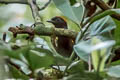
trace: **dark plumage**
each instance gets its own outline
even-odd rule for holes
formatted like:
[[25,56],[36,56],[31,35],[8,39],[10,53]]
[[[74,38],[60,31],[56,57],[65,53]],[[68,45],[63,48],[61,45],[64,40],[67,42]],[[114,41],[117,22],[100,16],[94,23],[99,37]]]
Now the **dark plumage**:
[[[57,52],[63,56],[69,57],[71,54],[73,49],[73,42],[71,38],[68,38],[68,37],[58,37],[58,40],[56,39],[56,37],[54,37],[55,39],[51,39],[55,41],[52,41],[53,44]],[[62,18],[57,16],[52,18],[51,20],[48,21],[46,21],[52,23],[55,26],[55,28],[64,28],[64,29],[68,29],[66,21]],[[56,40],[56,41],[55,40]],[[56,43],[55,43],[56,42]]]

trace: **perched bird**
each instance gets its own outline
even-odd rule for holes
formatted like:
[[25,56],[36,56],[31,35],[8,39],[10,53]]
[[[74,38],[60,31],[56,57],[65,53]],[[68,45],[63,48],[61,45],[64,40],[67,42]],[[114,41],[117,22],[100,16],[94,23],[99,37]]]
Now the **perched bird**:
[[[73,44],[74,44],[72,39],[67,37],[62,36],[61,38],[61,36],[57,37],[55,36],[54,38],[53,36],[51,40],[53,40],[52,43],[56,50],[59,54],[65,57],[69,57],[71,55],[73,48]],[[50,20],[46,22],[52,23],[55,27],[56,28],[61,28],[68,29],[67,22],[61,17],[58,16],[54,17]]]

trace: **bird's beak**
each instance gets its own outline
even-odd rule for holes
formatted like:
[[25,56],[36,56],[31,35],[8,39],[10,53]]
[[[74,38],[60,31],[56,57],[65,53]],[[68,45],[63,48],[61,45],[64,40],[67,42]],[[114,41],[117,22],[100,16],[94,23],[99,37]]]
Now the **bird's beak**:
[[53,23],[55,22],[51,20],[49,20],[46,22]]

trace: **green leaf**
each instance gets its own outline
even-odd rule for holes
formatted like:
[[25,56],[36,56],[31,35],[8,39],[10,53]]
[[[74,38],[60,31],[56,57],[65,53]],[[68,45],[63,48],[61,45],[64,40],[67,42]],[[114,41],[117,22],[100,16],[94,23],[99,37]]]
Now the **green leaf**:
[[40,49],[39,52],[34,50],[30,50],[29,54],[28,52],[29,56],[28,54],[28,60],[30,65],[33,70],[43,67],[48,68],[46,67],[50,67],[50,65],[52,65],[54,60],[53,57],[49,52],[50,51],[48,51],[44,49]]
[[120,14],[120,9],[110,9],[108,10],[107,10],[99,14],[92,18],[93,19],[89,22],[92,23],[108,15],[117,14],[115,13]]
[[84,73],[85,67],[83,61],[76,61],[74,62],[69,66],[68,71],[70,74],[80,73]]
[[114,21],[116,25],[117,26],[115,30],[114,37],[116,41],[116,45],[120,45],[120,21],[119,21],[115,19],[114,20]]
[[[70,75],[66,77],[65,76],[65,80],[103,80],[101,76],[98,77],[96,73],[94,72],[86,72],[84,73],[77,73]],[[64,80],[64,78],[62,79]]]
[[55,57],[54,55],[55,62],[54,60],[55,65],[68,65],[68,63],[70,63],[69,59],[67,58],[61,57],[63,56],[56,55]]
[[20,59],[19,55],[19,51],[15,50],[17,51],[13,51],[11,48],[11,45],[7,44],[4,42],[0,40],[0,49],[4,55],[6,55],[13,58]]
[[10,45],[5,43],[4,41],[0,40],[0,50],[11,50],[11,46]]
[[117,8],[120,8],[120,0],[117,0]]
[[71,5],[73,5],[78,2],[75,0],[69,0]]
[[116,28],[116,26],[114,22],[110,16],[107,16],[97,21],[92,24],[91,23],[90,30],[90,34],[91,36],[100,35],[104,33],[109,32],[115,28]]
[[[9,51],[9,56],[13,58],[19,59],[20,60],[21,59],[21,55],[23,55],[26,59],[27,57],[28,52],[29,54],[30,47],[28,46],[24,46],[26,47],[21,47],[20,49],[16,50],[12,50],[11,53]],[[32,46],[31,44],[30,46]],[[7,54],[8,54],[8,53],[7,52]]]
[[13,66],[9,64],[8,66],[9,66],[10,71],[12,74],[12,75],[15,79],[19,79],[28,80],[29,78],[29,77],[23,74],[23,73]]
[[25,62],[15,59],[11,58],[13,59],[10,59],[11,62],[16,65],[20,68],[19,71],[20,69],[23,73],[27,75],[31,74],[31,69],[30,71],[29,67]]
[[113,66],[120,65],[120,60],[116,60],[118,61],[111,62],[110,65],[111,66]]
[[76,7],[71,6],[69,0],[53,0],[56,6],[64,15],[65,16],[72,20],[78,24],[80,24],[81,21],[83,17],[84,12],[84,8],[83,4],[80,4],[80,6]]
[[80,38],[82,34],[81,35],[81,31],[79,32],[78,33],[78,34],[76,38],[75,43],[78,43]]
[[[89,54],[90,50],[88,50],[90,47],[91,47],[90,42],[91,41],[82,41],[78,43],[79,44],[74,45],[74,50],[79,57],[83,60],[88,61],[90,53]],[[87,53],[87,51],[88,51],[88,52]],[[86,49],[87,49],[87,50],[86,50]]]
[[118,66],[113,66],[108,69],[107,74],[112,77],[120,78],[120,65],[116,65]]
[[[115,44],[114,40],[113,42],[111,41],[105,41],[107,42],[103,41],[105,42],[101,42],[101,40],[96,38],[93,38],[92,43],[92,44],[97,46],[95,48],[97,49],[93,51],[92,50],[92,55],[91,53],[93,66],[96,72],[97,71],[103,71],[104,69],[106,60],[110,54],[111,48],[109,47],[113,47],[111,46]],[[98,49],[96,48],[99,47]]]
[[[90,60],[89,59],[90,54],[92,51],[99,50],[106,48],[108,48],[114,45],[115,43],[115,41],[113,40],[106,41],[102,42],[101,40],[101,42],[96,44],[92,44],[92,42],[90,42],[93,40],[94,42],[94,38],[96,37],[92,38],[93,39],[90,41],[91,40],[86,41],[82,41],[75,45],[74,44],[74,49],[77,55],[82,59],[86,61]],[[110,50],[110,49],[109,48],[109,50]]]

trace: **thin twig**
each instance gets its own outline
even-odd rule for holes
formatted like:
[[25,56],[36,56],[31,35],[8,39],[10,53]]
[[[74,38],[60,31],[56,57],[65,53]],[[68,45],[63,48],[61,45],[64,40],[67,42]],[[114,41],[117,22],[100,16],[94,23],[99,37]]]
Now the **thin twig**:
[[115,4],[113,8],[117,8],[117,6],[118,0],[115,0]]
[[91,58],[91,54],[89,57],[88,64],[88,71],[90,72],[92,68]]
[[15,3],[24,4],[28,4],[27,0],[0,0],[0,3],[6,4]]
[[[112,8],[108,5],[102,0],[90,0],[92,1],[96,4],[104,11]],[[110,16],[114,18],[116,18],[114,19],[120,20],[120,14],[114,14]]]
[[37,9],[40,11],[43,10],[50,4],[51,0],[50,0],[42,7]]
[[63,73],[64,76],[67,71],[69,67],[73,61],[73,59],[75,56],[75,52],[73,51],[70,57],[70,61],[66,67]]
[[82,28],[89,23],[92,18],[102,12],[104,12],[100,10],[98,11],[92,15],[92,16],[88,18],[86,22],[82,25]]
[[85,29],[81,34],[79,39],[78,42],[82,39],[84,35],[87,31],[89,28],[91,24],[90,22],[87,27]]
[[33,17],[35,21],[35,23],[41,22],[41,19],[39,13],[38,8],[36,4],[37,3],[32,0],[28,0],[28,4],[30,5],[32,12]]

